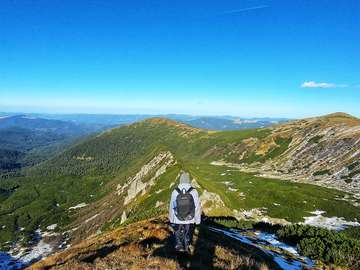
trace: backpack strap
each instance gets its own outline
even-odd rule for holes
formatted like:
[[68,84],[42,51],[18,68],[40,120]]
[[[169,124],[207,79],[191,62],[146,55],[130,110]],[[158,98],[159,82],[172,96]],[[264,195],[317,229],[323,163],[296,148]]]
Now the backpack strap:
[[[184,193],[177,187],[174,189],[180,194]],[[185,192],[188,193],[189,193],[193,190],[195,189],[192,187],[191,187]]]

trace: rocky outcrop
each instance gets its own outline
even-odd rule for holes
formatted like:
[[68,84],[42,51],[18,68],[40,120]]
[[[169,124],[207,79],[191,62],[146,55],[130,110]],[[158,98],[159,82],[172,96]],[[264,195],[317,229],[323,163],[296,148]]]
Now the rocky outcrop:
[[120,224],[122,224],[127,220],[127,216],[125,211],[122,213],[121,220]]
[[[129,179],[124,186],[118,188],[117,194],[122,194],[123,191],[127,189],[127,194],[124,200],[124,205],[128,204],[140,193],[144,194],[146,191],[146,189],[154,185],[156,179],[164,173],[165,173],[167,168],[175,163],[174,157],[171,152],[161,152],[150,161],[142,167],[138,173],[133,177]],[[145,180],[150,177],[149,181],[145,181]]]
[[[236,147],[232,147],[232,156],[238,155],[238,160],[230,159],[225,155],[213,165],[226,165],[239,168],[241,170],[249,172],[257,172],[262,176],[305,182],[333,188],[353,193],[360,193],[360,120],[347,115],[338,113],[322,117],[308,119],[290,122],[285,124],[272,127],[271,132],[268,136],[262,139],[250,140],[249,139],[238,142]],[[287,140],[291,142],[288,145],[280,140]]]
[[227,215],[231,213],[230,209],[227,208],[219,195],[215,193],[207,191],[208,190],[203,190],[202,194],[200,196],[201,207],[205,215]]

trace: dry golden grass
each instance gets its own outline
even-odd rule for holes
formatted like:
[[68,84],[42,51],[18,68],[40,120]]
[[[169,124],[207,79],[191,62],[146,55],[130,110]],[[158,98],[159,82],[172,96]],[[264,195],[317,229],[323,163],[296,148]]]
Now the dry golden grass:
[[174,251],[172,239],[172,232],[164,217],[161,218],[144,221],[133,224],[125,228],[115,230],[109,233],[103,234],[81,242],[62,252],[40,261],[28,268],[29,270],[52,269],[60,270],[119,269],[130,269],[134,270],[147,269],[166,269],[170,270],[191,269],[257,269],[262,270],[275,269],[279,269],[277,265],[266,255],[256,248],[234,241],[214,232],[210,231],[205,227],[201,226],[195,233],[190,255],[179,254]]

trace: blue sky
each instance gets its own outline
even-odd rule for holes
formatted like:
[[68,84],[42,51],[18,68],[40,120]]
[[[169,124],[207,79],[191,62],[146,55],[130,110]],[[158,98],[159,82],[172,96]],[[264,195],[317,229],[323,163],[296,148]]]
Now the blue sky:
[[51,0],[24,1],[16,0],[2,0],[0,4],[0,111],[112,113],[180,113],[216,115],[303,117],[341,111],[360,116],[360,1],[312,1],[308,0],[276,1],[257,0],[219,1],[115,1],[91,0],[85,1]]

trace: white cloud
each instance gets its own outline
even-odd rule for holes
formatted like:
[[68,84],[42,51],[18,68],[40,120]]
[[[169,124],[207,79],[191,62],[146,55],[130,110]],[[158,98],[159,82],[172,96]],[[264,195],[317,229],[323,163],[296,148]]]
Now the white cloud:
[[339,84],[323,82],[307,81],[306,81],[301,84],[302,89],[303,88],[344,88],[349,86],[345,84]]

